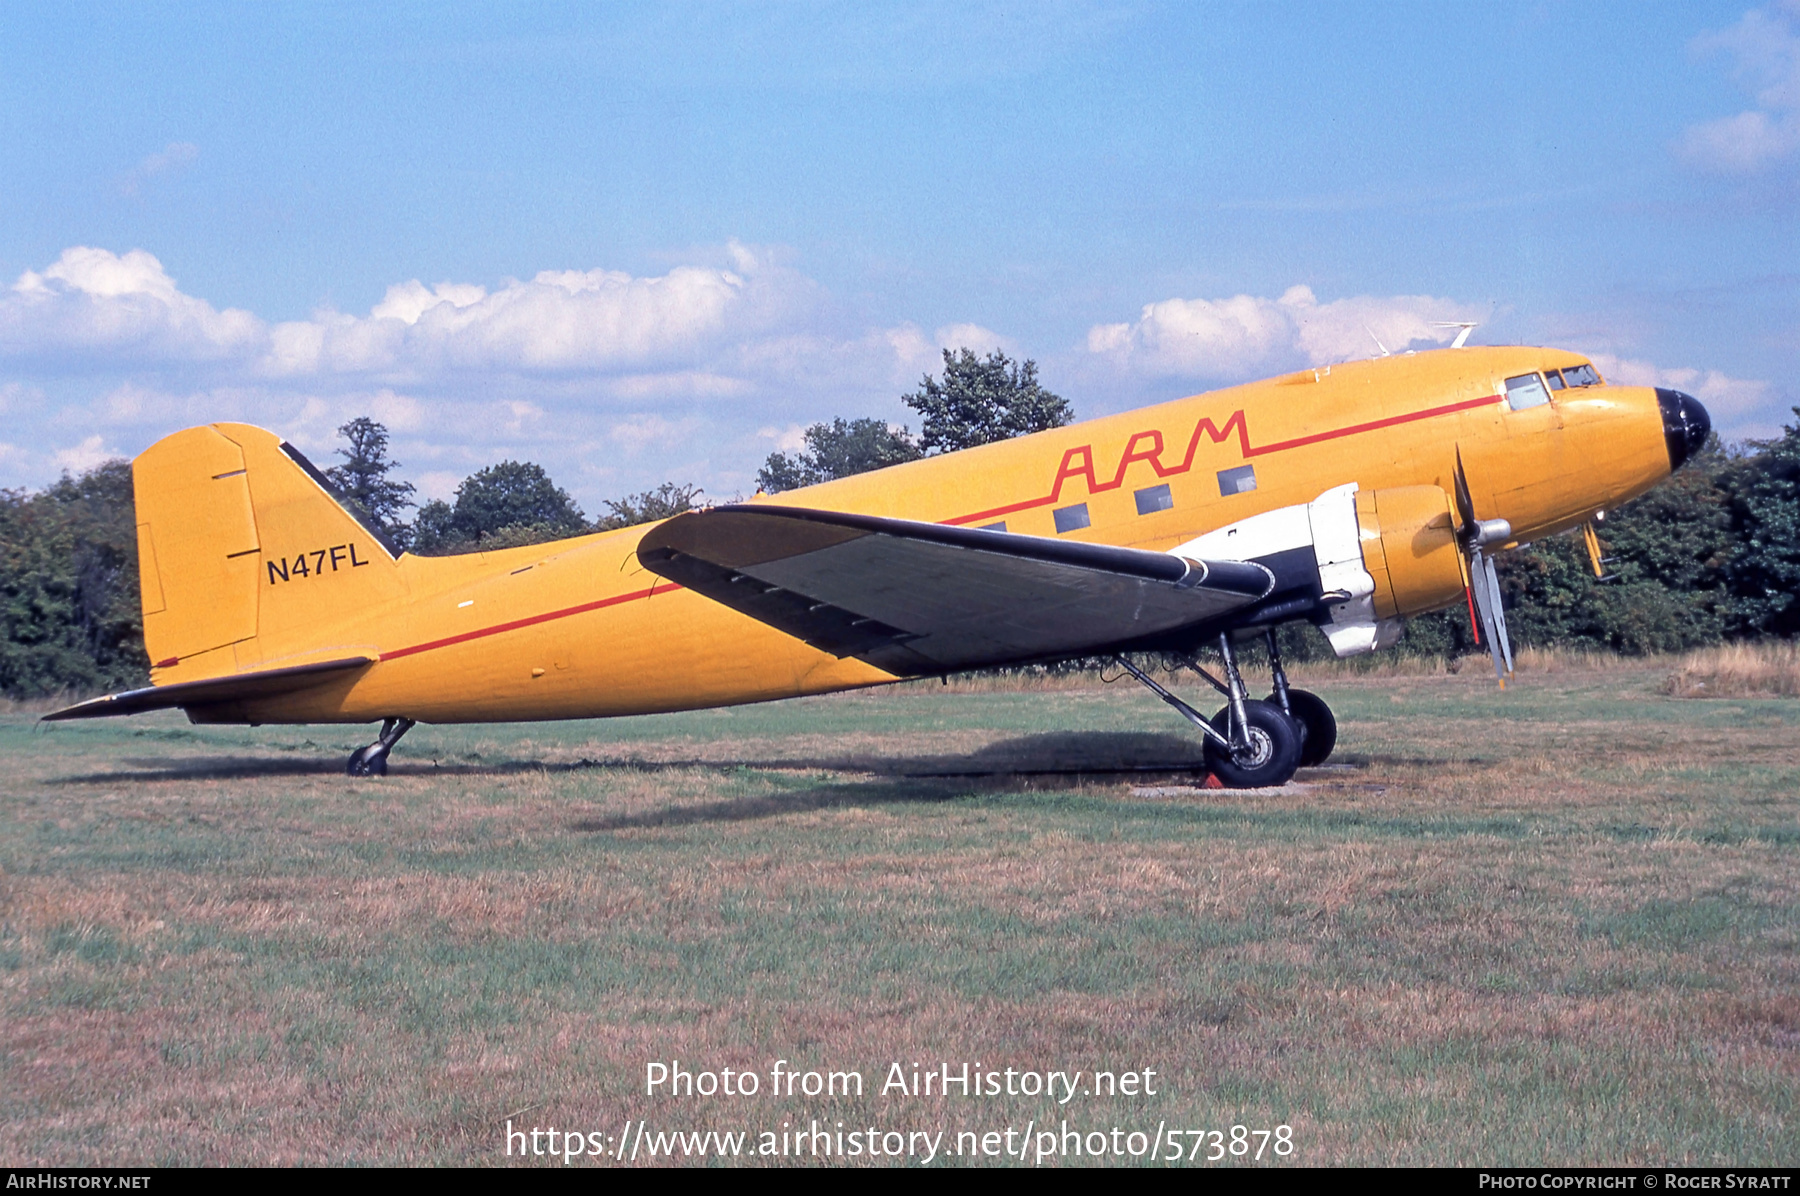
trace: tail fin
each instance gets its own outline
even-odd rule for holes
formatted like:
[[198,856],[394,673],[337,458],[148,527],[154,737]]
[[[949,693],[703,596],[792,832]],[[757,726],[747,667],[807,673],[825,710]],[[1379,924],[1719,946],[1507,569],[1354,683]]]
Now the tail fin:
[[360,520],[335,499],[320,472],[296,450],[271,433],[248,425],[224,423],[189,429],[158,441],[133,462],[146,647],[159,684],[229,674],[341,647],[342,633],[329,634],[334,627],[406,593],[396,551],[377,528]]

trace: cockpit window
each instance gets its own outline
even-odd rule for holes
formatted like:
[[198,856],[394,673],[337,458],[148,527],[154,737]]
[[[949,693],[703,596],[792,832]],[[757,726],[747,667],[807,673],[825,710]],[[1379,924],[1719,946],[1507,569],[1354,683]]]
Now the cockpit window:
[[1544,375],[1551,391],[1559,391],[1566,387],[1560,371],[1553,369],[1545,369]]
[[1549,397],[1542,380],[1538,374],[1533,373],[1506,379],[1507,400],[1511,409],[1517,411],[1549,403]]
[[1597,373],[1590,364],[1584,364],[1577,366],[1564,368],[1562,372],[1569,385],[1573,387],[1581,387],[1599,385],[1601,381]]

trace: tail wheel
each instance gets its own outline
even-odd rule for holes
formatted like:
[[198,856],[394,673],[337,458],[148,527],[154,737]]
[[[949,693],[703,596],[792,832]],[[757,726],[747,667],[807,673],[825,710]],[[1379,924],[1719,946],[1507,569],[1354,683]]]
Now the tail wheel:
[[[1288,692],[1289,704],[1288,712],[1298,726],[1302,737],[1299,767],[1310,767],[1324,763],[1334,750],[1337,734],[1336,720],[1327,704],[1314,693],[1291,688]],[[1278,704],[1272,694],[1269,704]]]
[[346,768],[347,775],[355,777],[382,776],[387,775],[387,750],[381,750],[381,745],[377,743],[361,749],[352,754]]
[[[1255,788],[1278,787],[1286,783],[1300,764],[1301,736],[1298,725],[1278,705],[1250,699],[1245,704],[1249,745],[1240,752],[1229,752],[1208,738],[1204,748],[1207,765],[1223,784],[1231,788]],[[1228,708],[1219,712],[1212,721],[1213,727],[1229,739],[1230,719]]]

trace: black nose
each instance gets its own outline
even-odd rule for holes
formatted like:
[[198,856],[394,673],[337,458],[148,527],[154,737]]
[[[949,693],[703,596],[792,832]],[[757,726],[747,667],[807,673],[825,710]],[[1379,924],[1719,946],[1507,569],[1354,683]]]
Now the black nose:
[[1693,397],[1675,390],[1657,388],[1656,392],[1663,419],[1667,447],[1672,471],[1678,469],[1704,445],[1711,431],[1711,421],[1706,409]]

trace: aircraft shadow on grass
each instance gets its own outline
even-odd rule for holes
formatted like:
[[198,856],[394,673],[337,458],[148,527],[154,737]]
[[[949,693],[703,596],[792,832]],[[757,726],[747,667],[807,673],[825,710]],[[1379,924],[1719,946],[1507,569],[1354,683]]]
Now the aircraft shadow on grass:
[[[840,772],[895,779],[946,780],[1106,776],[1125,774],[1193,774],[1205,767],[1200,742],[1172,734],[1095,732],[1057,732],[1001,740],[967,754],[883,754],[869,752],[826,755],[692,757],[655,759],[627,755],[559,761],[520,759],[420,761],[396,761],[390,766],[393,777],[512,775],[522,773],[553,773],[600,769],[658,772],[700,769]],[[211,756],[182,759],[147,757],[124,758],[126,767],[56,778],[58,784],[111,784],[133,781],[221,780],[340,774],[343,766],[336,758],[289,756]]]
[[[651,759],[629,756],[553,761],[524,759],[436,762],[395,762],[389,774],[397,778],[572,773],[591,770],[658,773],[701,770],[840,773],[859,778],[766,794],[580,819],[569,824],[570,831],[592,833],[754,820],[816,810],[944,801],[977,793],[1015,793],[1073,788],[1094,780],[1166,780],[1195,785],[1205,774],[1201,743],[1177,735],[1133,732],[1056,732],[1005,739],[965,754],[863,754]],[[126,758],[129,768],[57,778],[50,783],[75,785],[342,775],[335,758],[238,756],[187,759]],[[1399,758],[1356,756],[1329,767],[1363,768]]]

